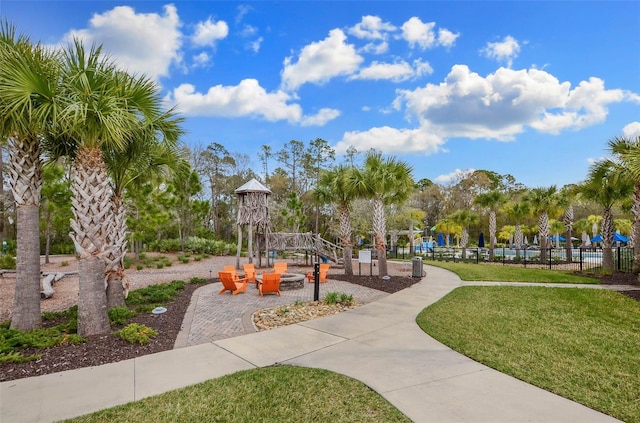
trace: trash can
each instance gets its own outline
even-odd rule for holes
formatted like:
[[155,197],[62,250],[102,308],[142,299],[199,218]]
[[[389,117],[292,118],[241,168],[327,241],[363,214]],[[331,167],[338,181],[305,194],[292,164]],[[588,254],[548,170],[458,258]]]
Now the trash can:
[[423,274],[423,267],[422,258],[420,257],[413,257],[412,260],[412,277],[417,278],[422,278]]

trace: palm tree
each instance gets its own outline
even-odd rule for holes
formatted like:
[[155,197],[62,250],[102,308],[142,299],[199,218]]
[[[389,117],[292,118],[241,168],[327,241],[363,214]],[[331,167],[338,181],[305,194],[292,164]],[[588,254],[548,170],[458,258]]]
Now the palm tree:
[[112,193],[111,204],[114,212],[113,219],[107,239],[109,255],[105,257],[106,262],[107,286],[107,307],[124,306],[124,300],[127,294],[129,286],[124,270],[123,260],[127,252],[127,239],[128,235],[124,194],[127,189],[138,186],[152,179],[168,176],[168,172],[177,168],[181,162],[178,151],[174,149],[175,139],[165,139],[168,143],[162,143],[153,139],[148,141],[136,137],[129,142],[124,151],[109,149],[103,150],[103,156],[111,177]]
[[526,195],[525,200],[534,214],[538,216],[539,236],[541,251],[540,257],[542,262],[546,262],[547,244],[549,233],[549,218],[557,213],[560,208],[561,199],[558,191],[555,185],[547,188],[538,187],[533,189]]
[[[74,44],[64,51],[62,82],[66,104],[60,123],[61,129],[78,144],[73,163],[72,191],[74,195],[72,205],[74,217],[71,222],[73,240],[79,260],[78,333],[82,336],[106,333],[110,331],[105,290],[105,259],[114,254],[112,226],[117,212],[113,208],[113,191],[103,153],[104,149],[121,151],[144,130],[155,134],[159,129],[153,124],[163,114],[160,107],[161,99],[154,84],[144,78],[136,78],[117,70],[115,64],[101,54],[101,47],[93,47],[87,52],[81,41],[75,40]],[[152,136],[144,136],[145,141]]]
[[612,249],[614,233],[614,221],[612,211],[614,204],[627,198],[634,192],[634,184],[632,180],[613,162],[605,159],[594,164],[590,169],[588,179],[582,184],[578,188],[579,195],[586,199],[594,201],[603,208],[602,221],[603,270],[611,274],[614,270],[613,253]]
[[501,206],[505,204],[508,198],[505,194],[496,190],[480,194],[473,201],[480,206],[489,210],[489,261],[493,261],[494,257],[495,239],[497,228],[496,212],[500,209]]
[[468,227],[473,224],[476,224],[479,220],[479,216],[475,213],[468,210],[459,210],[448,217],[462,228],[461,240],[462,254],[462,260],[466,260],[466,249],[468,242]]
[[42,180],[41,146],[40,142],[41,136],[50,130],[58,111],[58,71],[56,54],[39,44],[33,45],[27,37],[17,34],[15,28],[8,23],[4,23],[0,28],[0,119],[0,134],[9,140],[9,163],[10,185],[16,206],[17,224],[17,252],[16,285],[11,327],[22,330],[34,329],[41,326],[40,297],[40,273],[39,208]]
[[412,167],[405,162],[399,161],[393,157],[384,159],[381,153],[372,150],[366,156],[363,170],[355,169],[350,177],[353,190],[364,198],[373,199],[373,229],[376,248],[378,253],[379,275],[381,277],[388,275],[386,255],[386,226],[385,205],[396,204],[401,204],[408,199],[414,187],[414,182],[411,175]]
[[634,140],[620,137],[616,137],[608,142],[609,149],[613,155],[614,160],[621,166],[621,171],[626,172],[633,181],[634,185],[633,199],[631,208],[633,216],[632,230],[630,240],[634,248],[633,273],[637,274],[640,273],[640,248],[635,248],[636,242],[640,243],[640,136]]
[[344,266],[346,275],[353,275],[352,258],[352,232],[350,212],[351,212],[351,202],[356,198],[356,193],[353,188],[353,185],[349,183],[352,168],[347,166],[339,165],[331,170],[322,172],[319,179],[317,192],[324,192],[327,200],[336,203],[339,211],[340,227],[340,238],[343,249]]
[[523,219],[530,215],[530,210],[528,204],[525,202],[512,202],[504,205],[504,211],[511,220],[512,218],[515,222],[515,230],[514,241],[516,245],[516,258],[520,258],[522,245],[524,244],[522,227],[521,223]]

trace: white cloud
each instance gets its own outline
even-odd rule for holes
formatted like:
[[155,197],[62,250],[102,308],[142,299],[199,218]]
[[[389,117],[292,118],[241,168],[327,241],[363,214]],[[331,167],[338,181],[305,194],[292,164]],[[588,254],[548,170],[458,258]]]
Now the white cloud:
[[402,36],[409,44],[412,48],[417,45],[423,50],[435,46],[436,42],[436,38],[434,30],[435,22],[423,23],[418,17],[412,17],[402,25]]
[[64,36],[64,42],[71,42],[75,36],[83,41],[87,45],[95,44],[103,46],[105,52],[110,54],[122,67],[131,72],[138,73],[143,73],[152,78],[156,78],[169,75],[169,69],[172,64],[181,62],[180,50],[182,43],[182,35],[179,29],[181,25],[175,5],[165,5],[163,15],[155,13],[136,13],[131,6],[119,6],[101,14],[94,14],[89,22],[89,28],[71,31]]
[[211,87],[206,93],[198,93],[192,84],[182,84],[174,89],[167,100],[177,106],[178,111],[189,116],[209,116],[232,117],[250,116],[262,118],[268,121],[286,120],[293,123],[300,121],[302,114],[301,107],[297,104],[289,104],[290,95],[282,91],[267,93],[255,79],[244,79],[236,86],[225,86],[219,85]]
[[361,22],[348,29],[348,33],[360,39],[379,40],[386,40],[388,37],[388,33],[396,30],[397,28],[393,25],[387,22],[383,22],[381,18],[377,16],[367,15],[368,16],[363,16]]
[[445,185],[455,182],[459,181],[468,177],[474,173],[476,169],[470,168],[465,170],[457,169],[448,174],[439,175],[434,179],[437,183]]
[[341,112],[336,109],[326,108],[322,108],[317,114],[303,117],[300,124],[302,126],[323,126],[328,122],[340,116]]
[[258,37],[257,39],[248,43],[247,42],[246,48],[254,52],[254,53],[258,53],[260,49],[261,45],[263,41],[263,37]]
[[450,47],[455,44],[455,42],[460,35],[459,33],[454,33],[446,29],[439,29],[438,34],[438,43],[442,46],[446,47]]
[[306,83],[322,84],[337,76],[348,75],[354,72],[364,59],[356,53],[354,46],[346,43],[346,37],[341,29],[330,30],[329,36],[324,40],[312,43],[304,47],[300,53],[297,62],[293,62],[293,57],[287,57],[284,61],[284,67],[281,73],[282,86],[285,90],[294,91]]
[[372,128],[366,131],[360,131],[346,132],[343,136],[342,140],[336,144],[335,149],[337,153],[344,153],[349,146],[353,146],[359,151],[365,151],[372,148],[380,151],[383,153],[417,153],[426,155],[442,151],[443,139],[434,133],[425,128],[413,129],[399,129],[385,126]]
[[426,75],[433,73],[433,70],[429,64],[419,59],[410,64],[404,61],[393,63],[382,63],[374,61],[370,66],[361,70],[351,78],[353,79],[374,80],[390,80],[395,82],[399,82]]
[[484,77],[472,72],[464,65],[455,65],[441,84],[430,84],[414,90],[399,90],[394,105],[398,110],[405,104],[408,118],[416,117],[422,124],[436,130],[444,137],[455,137],[482,138],[509,141],[528,127],[554,135],[565,129],[580,129],[603,121],[608,114],[607,104],[632,99],[633,95],[619,90],[606,90],[602,80],[595,78],[580,82],[573,90],[569,82],[561,82],[551,74],[538,69],[518,70],[500,68],[494,73]]
[[516,39],[510,36],[506,36],[503,41],[494,43],[487,43],[486,47],[480,51],[487,57],[495,59],[500,62],[506,63],[508,67],[511,67],[514,59],[520,54],[520,45]]
[[204,52],[202,52],[197,55],[193,56],[193,58],[192,59],[195,67],[205,67],[209,66],[211,62],[211,58],[208,53]]
[[214,47],[216,42],[227,37],[229,30],[227,23],[223,21],[213,22],[210,17],[206,22],[199,22],[196,26],[195,32],[192,38],[192,42],[197,46],[205,46]]
[[640,137],[640,122],[636,121],[625,126],[622,131],[624,137],[628,139],[636,139]]
[[382,41],[384,42],[369,43],[359,49],[360,52],[374,54],[378,55],[386,53],[389,49],[389,45],[387,41]]

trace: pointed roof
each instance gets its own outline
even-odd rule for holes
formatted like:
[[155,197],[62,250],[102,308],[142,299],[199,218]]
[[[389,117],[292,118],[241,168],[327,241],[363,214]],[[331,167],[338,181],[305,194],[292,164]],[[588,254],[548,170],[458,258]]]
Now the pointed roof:
[[263,192],[269,194],[272,192],[266,187],[254,178],[235,190],[236,195],[237,194],[251,192]]

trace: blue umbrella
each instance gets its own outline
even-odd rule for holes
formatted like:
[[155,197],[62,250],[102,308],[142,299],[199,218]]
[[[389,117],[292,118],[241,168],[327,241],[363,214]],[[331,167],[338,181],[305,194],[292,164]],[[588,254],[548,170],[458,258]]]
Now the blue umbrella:
[[[613,239],[614,242],[628,242],[628,238],[618,233],[615,233]],[[603,240],[601,234],[597,235],[590,240],[593,242],[602,242]]]
[[445,246],[444,237],[442,233],[438,233],[437,241],[437,245],[440,246]]
[[478,247],[483,248],[485,245],[484,236],[483,232],[480,232],[478,244]]
[[614,242],[628,242],[628,238],[623,235],[619,234],[620,233],[615,233],[614,236]]
[[552,236],[551,241],[556,241],[556,240],[562,241],[566,241],[566,238],[561,236],[558,236],[558,239],[555,238],[557,237],[553,237]]

